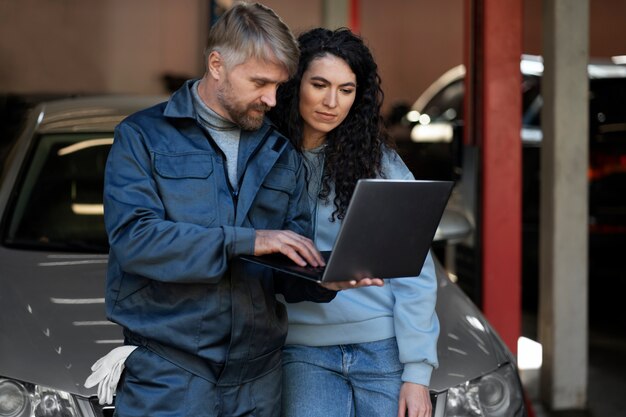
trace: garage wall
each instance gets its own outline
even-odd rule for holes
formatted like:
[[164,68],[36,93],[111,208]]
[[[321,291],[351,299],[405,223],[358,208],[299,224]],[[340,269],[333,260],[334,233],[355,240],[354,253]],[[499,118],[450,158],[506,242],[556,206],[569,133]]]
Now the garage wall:
[[448,69],[463,62],[463,32],[464,0],[426,1],[416,1],[404,0],[395,2],[396,7],[389,7],[389,3],[376,0],[362,0],[362,29],[363,35],[369,43],[378,62],[386,96],[386,106],[401,102],[412,104],[420,93]]
[[198,13],[207,9],[202,0],[109,0],[105,1],[83,0],[0,0],[0,92],[29,93],[48,93],[65,92],[78,93],[109,92],[156,93],[164,91],[161,76],[165,73],[197,74],[202,64],[202,46],[204,37],[201,29],[208,20],[208,13]]
[[[626,27],[624,23],[626,18],[626,0],[590,0],[590,36],[589,53],[591,57],[607,57],[626,54]],[[524,0],[524,53],[541,54],[542,21],[541,23],[542,0]]]
[[[98,93],[102,92],[161,93],[166,91],[162,78],[165,73],[189,77],[202,75],[203,66],[202,52],[208,19],[208,0],[0,0],[0,93]],[[463,7],[465,0],[361,0],[361,24],[362,34],[378,61],[386,94],[386,105],[401,101],[410,102],[446,69],[462,62]],[[626,54],[626,25],[622,24],[626,11],[626,3],[622,0],[591,0],[591,54],[595,56]],[[322,24],[322,0],[265,0],[265,4],[277,11],[295,33]],[[531,53],[541,53],[541,0],[525,0],[524,51]]]

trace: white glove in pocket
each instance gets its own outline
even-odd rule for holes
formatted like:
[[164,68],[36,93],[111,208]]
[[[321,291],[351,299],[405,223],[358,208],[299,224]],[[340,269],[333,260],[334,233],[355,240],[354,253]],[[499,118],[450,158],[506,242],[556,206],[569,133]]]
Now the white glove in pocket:
[[124,367],[124,363],[129,356],[138,346],[126,345],[114,349],[94,363],[91,368],[92,374],[86,380],[84,385],[87,389],[98,385],[98,397],[100,405],[108,404],[112,404],[113,400],[113,396],[115,392]]

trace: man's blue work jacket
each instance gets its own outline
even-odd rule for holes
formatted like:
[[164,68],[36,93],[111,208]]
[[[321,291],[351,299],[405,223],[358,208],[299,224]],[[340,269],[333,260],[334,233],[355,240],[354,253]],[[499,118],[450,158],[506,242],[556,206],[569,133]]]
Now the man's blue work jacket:
[[105,223],[111,246],[106,289],[106,308],[109,319],[124,326],[127,343],[143,345],[183,368],[220,385],[237,385],[263,375],[280,365],[280,351],[285,339],[287,324],[284,306],[275,300],[275,293],[282,293],[288,301],[330,301],[336,293],[304,280],[274,277],[270,270],[234,259],[240,254],[254,254],[255,229],[288,229],[310,237],[311,224],[301,157],[289,142],[266,122],[258,131],[241,133],[238,161],[238,191],[234,191],[228,180],[224,155],[198,121],[193,105],[191,91],[192,82],[187,82],[169,101],[131,115],[116,128],[114,142],[106,166],[104,195]]

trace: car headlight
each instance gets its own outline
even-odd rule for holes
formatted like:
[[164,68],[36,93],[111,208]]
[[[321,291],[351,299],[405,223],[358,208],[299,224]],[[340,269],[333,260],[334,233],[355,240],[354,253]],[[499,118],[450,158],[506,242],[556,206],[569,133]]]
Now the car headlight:
[[445,417],[518,417],[525,416],[522,389],[519,379],[513,365],[507,364],[493,372],[448,390],[445,411]]
[[80,417],[82,416],[76,403],[71,394],[38,385],[26,383],[12,379],[8,379],[0,377],[0,417]]

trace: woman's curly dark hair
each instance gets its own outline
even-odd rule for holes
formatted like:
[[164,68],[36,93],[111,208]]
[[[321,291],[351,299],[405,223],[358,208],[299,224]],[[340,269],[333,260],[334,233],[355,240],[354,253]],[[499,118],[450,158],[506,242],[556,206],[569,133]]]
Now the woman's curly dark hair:
[[277,94],[277,105],[270,112],[270,117],[279,130],[289,138],[297,149],[302,150],[302,140],[303,120],[299,112],[299,92],[303,75],[313,60],[331,54],[345,61],[356,76],[357,89],[354,102],[345,120],[326,136],[324,169],[319,197],[325,200],[329,198],[332,183],[335,190],[333,220],[337,218],[342,219],[345,215],[347,207],[357,182],[360,178],[374,178],[381,174],[381,163],[384,146],[392,147],[392,143],[383,128],[381,109],[384,96],[376,64],[370,51],[361,38],[345,27],[333,31],[321,28],[317,28],[306,32],[298,37],[301,53],[297,72],[289,81],[279,87]]

